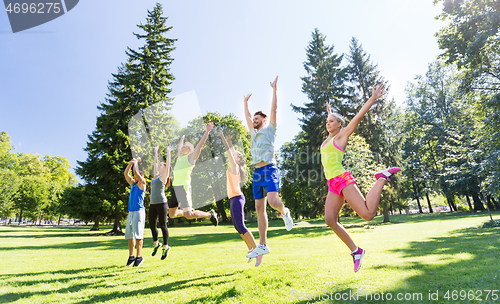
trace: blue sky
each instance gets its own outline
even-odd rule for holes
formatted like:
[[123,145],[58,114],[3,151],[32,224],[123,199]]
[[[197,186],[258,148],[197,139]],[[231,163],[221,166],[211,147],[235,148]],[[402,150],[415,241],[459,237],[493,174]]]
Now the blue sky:
[[[416,75],[422,75],[440,52],[434,34],[445,24],[433,18],[441,12],[441,6],[434,7],[431,0],[363,0],[349,1],[327,0],[296,1],[286,0],[260,1],[192,1],[161,1],[168,25],[174,27],[167,36],[178,39],[171,70],[176,78],[172,85],[172,96],[195,91],[202,112],[215,111],[224,114],[233,113],[243,121],[243,96],[251,92],[250,111],[269,111],[272,92],[269,83],[278,74],[278,132],[276,140],[277,147],[293,138],[300,130],[297,114],[291,111],[290,104],[301,105],[308,99],[301,91],[301,77],[306,75],[302,64],[306,59],[305,49],[311,39],[311,32],[317,27],[327,38],[327,43],[335,46],[335,53],[348,53],[351,38],[356,37],[391,86],[390,95],[401,105],[405,101],[404,86]],[[88,134],[95,130],[96,117],[100,114],[96,107],[103,101],[107,92],[107,84],[121,63],[126,61],[126,46],[136,49],[142,44],[131,32],[141,32],[135,25],[145,21],[147,10],[152,10],[157,1],[84,0],[68,13],[50,22],[22,32],[12,33],[6,11],[0,12],[0,100],[2,107],[0,114],[0,131],[7,131],[17,152],[66,157],[74,168],[77,160],[85,160],[87,155],[84,151]]]

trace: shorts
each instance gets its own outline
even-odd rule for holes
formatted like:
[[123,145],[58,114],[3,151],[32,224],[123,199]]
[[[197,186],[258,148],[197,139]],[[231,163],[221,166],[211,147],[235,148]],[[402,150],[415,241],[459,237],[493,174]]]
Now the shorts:
[[254,199],[260,199],[265,197],[263,189],[265,189],[266,193],[273,192],[279,192],[279,173],[277,168],[275,164],[270,164],[265,166],[255,169],[253,176],[253,191]]
[[133,211],[129,212],[127,217],[126,226],[125,239],[143,239],[144,230],[145,224],[145,209],[142,209],[138,211]]
[[172,191],[172,194],[168,201],[168,207],[170,208],[174,208],[178,207],[181,209],[192,207],[191,194],[191,187],[189,186],[173,186],[174,191]]
[[333,178],[328,180],[329,191],[341,196],[343,196],[342,191],[342,189],[346,187],[348,185],[353,183],[357,185],[357,183],[354,179],[350,172],[345,172]]

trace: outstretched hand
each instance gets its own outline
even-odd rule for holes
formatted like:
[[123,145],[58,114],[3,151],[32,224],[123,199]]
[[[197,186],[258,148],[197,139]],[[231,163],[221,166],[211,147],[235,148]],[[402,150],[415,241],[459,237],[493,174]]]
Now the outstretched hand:
[[213,122],[209,122],[207,126],[206,127],[207,131],[209,131],[214,127],[214,123]]
[[379,98],[385,94],[384,90],[385,88],[385,87],[383,83],[379,85],[377,89],[376,85],[375,84],[372,88],[372,96],[373,98],[374,96],[375,100]]
[[244,97],[244,101],[247,102],[248,102],[248,101],[250,98],[252,94],[251,93],[245,96]]
[[277,75],[274,81],[270,83],[272,88],[275,90],[277,89],[277,83],[278,77]]
[[224,137],[223,131],[221,129],[218,134],[218,136],[223,137]]
[[331,104],[328,102],[325,103],[325,104],[327,108],[327,114],[331,114],[332,113],[331,110]]

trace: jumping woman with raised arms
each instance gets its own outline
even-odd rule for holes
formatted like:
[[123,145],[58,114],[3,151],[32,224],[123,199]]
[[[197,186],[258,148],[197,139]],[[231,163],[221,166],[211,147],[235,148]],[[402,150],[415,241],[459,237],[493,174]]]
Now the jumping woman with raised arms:
[[[245,198],[240,187],[241,182],[244,181],[246,176],[245,167],[246,162],[245,157],[241,152],[235,150],[231,141],[231,136],[227,136],[227,141],[222,131],[219,133],[228,155],[229,163],[226,173],[227,177],[227,193],[230,200],[230,209],[231,217],[234,226],[247,246],[249,253],[258,246],[257,245],[252,233],[247,228],[244,223],[244,212]],[[257,256],[255,266],[259,266],[262,262],[263,254]]]
[[[165,187],[168,187],[170,183],[170,176],[171,150],[169,146],[167,149],[167,161],[158,163],[158,152],[159,146],[155,146],[154,165],[154,172],[155,176],[151,181],[151,189],[149,217],[149,221],[154,243],[154,247],[152,256],[155,256],[159,248],[163,245],[163,250],[161,258],[163,260],[168,256],[170,249],[168,245],[169,234],[167,224],[168,205],[165,193]],[[158,231],[157,226],[158,218],[163,238],[163,244],[158,241]]]
[[184,141],[185,136],[183,135],[179,143],[178,150],[178,157],[175,165],[173,171],[174,178],[172,183],[174,190],[169,200],[169,217],[172,218],[183,216],[187,219],[205,218],[209,218],[214,226],[218,226],[218,219],[214,211],[206,212],[192,209],[191,190],[191,173],[200,154],[203,146],[208,138],[210,130],[215,126],[211,121],[206,127],[206,131],[195,148],[194,149],[192,144]]
[[342,165],[343,156],[350,136],[356,129],[364,115],[367,113],[375,101],[383,95],[384,91],[384,85],[380,84],[378,88],[372,87],[372,97],[366,102],[358,113],[345,128],[341,128],[345,122],[344,118],[339,114],[331,112],[331,107],[329,103],[326,104],[328,113],[326,128],[329,134],[328,138],[324,141],[321,147],[321,159],[329,189],[325,204],[325,222],[349,248],[354,261],[354,271],[357,272],[361,266],[361,261],[366,251],[356,246],[354,242],[346,230],[338,221],[339,212],[345,200],[360,217],[368,221],[372,220],[376,214],[380,199],[381,193],[386,182],[390,181],[390,176],[402,170],[396,167],[383,170],[375,173],[376,183],[367,194],[365,199],[358,188],[357,183],[349,172],[344,169]]

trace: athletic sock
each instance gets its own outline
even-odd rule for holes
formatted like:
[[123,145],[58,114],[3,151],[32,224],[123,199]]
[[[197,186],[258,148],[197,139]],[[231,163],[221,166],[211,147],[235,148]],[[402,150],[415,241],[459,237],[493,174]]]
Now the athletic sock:
[[354,254],[358,251],[359,247],[355,247],[357,248],[351,253]]

